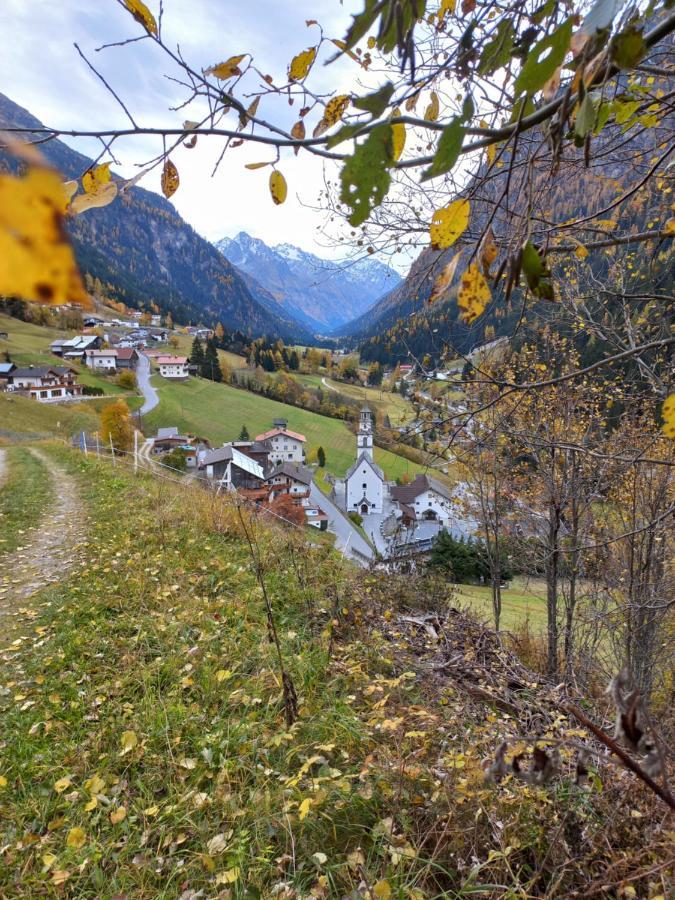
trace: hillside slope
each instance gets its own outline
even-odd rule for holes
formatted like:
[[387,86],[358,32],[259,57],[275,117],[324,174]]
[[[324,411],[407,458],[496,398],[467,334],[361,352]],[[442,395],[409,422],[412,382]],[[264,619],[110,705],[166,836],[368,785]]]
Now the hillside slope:
[[288,243],[272,247],[242,231],[234,239],[224,238],[216,243],[216,247],[236,266],[260,283],[294,317],[310,323],[321,333],[327,334],[364,313],[384,294],[401,281],[400,276],[394,270],[374,259],[360,259],[355,262],[339,262],[321,258]]
[[[237,270],[207,241],[202,238],[179,215],[169,201],[140,187],[132,187],[108,207],[89,210],[71,220],[70,227],[78,261],[83,272],[100,280],[109,295],[137,308],[155,302],[164,313],[170,310],[175,321],[215,324],[218,320],[230,331],[239,330],[247,334],[280,336],[287,340],[308,338],[309,334],[271,299],[266,303],[254,298]],[[57,139],[40,146],[44,155],[67,178],[79,178],[92,164],[91,160]],[[7,126],[40,127],[38,119],[0,93],[0,129]],[[0,166],[15,166],[15,162],[0,150]]]

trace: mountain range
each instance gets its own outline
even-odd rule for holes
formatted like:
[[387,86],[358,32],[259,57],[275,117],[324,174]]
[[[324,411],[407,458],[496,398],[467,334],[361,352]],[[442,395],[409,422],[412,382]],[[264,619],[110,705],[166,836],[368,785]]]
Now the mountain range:
[[[140,187],[127,187],[113,203],[105,207],[91,209],[69,220],[68,226],[80,268],[106,297],[122,301],[132,308],[147,308],[154,302],[163,313],[171,311],[174,321],[187,324],[223,322],[224,328],[251,336],[281,337],[286,342],[314,343],[315,334],[325,334],[359,315],[402,279],[394,270],[370,258],[342,263],[326,260],[288,244],[273,248],[242,232],[233,240],[225,238],[215,246],[197,234],[164,197]],[[67,179],[79,179],[93,164],[92,160],[57,139],[41,144],[42,155]],[[40,120],[0,92],[0,127],[42,128]],[[14,158],[0,150],[0,169],[18,170],[19,165]]]
[[278,302],[286,313],[316,333],[326,335],[365,313],[372,305],[401,282],[401,277],[390,267],[372,258],[338,261],[323,259],[296,246],[285,243],[273,247],[241,231],[234,239],[224,238],[214,244],[231,263],[248,276],[247,285],[256,299]]

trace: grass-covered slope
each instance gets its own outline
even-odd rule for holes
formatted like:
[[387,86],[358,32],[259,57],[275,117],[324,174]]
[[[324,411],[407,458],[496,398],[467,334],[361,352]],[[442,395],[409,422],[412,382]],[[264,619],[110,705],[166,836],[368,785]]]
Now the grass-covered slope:
[[[326,452],[328,471],[341,477],[355,460],[356,438],[344,422],[272,400],[245,390],[200,379],[191,379],[186,382],[172,383],[156,375],[154,382],[159,391],[160,405],[144,418],[144,429],[148,434],[161,426],[176,425],[182,430],[207,437],[214,445],[237,438],[244,423],[252,436],[270,429],[275,418],[288,419],[288,427],[305,435],[309,449],[323,446]],[[424,471],[423,467],[382,449],[375,448],[375,460],[383,469],[387,478],[393,479],[408,474],[411,478],[418,472]]]
[[43,464],[24,447],[19,446],[0,450],[2,457],[0,461],[0,557],[6,553],[13,552],[30,539],[30,531],[39,521],[51,499],[52,494],[50,480]]
[[[483,783],[481,763],[505,736],[529,731],[527,715],[512,716],[506,707],[471,699],[472,684],[432,666],[443,651],[400,615],[430,598],[412,577],[354,576],[330,550],[312,550],[298,533],[244,518],[252,530],[285,664],[297,690],[298,720],[290,727],[284,722],[278,655],[268,636],[265,603],[237,511],[228,499],[110,466],[56,446],[48,452],[78,482],[83,513],[90,523],[86,559],[64,581],[21,604],[25,634],[0,647],[0,896],[9,897],[132,898],[269,898],[388,897],[406,900],[447,897],[562,896],[626,877],[642,896],[665,895],[663,860],[667,838],[652,797],[606,766],[585,791],[572,787],[575,753],[562,748],[563,775],[545,788],[508,781],[496,787]],[[540,716],[551,736],[563,735],[570,724],[545,702],[538,683],[495,641],[455,613],[446,636],[454,672],[484,672],[479,683]],[[516,699],[505,685],[514,672],[529,682]],[[491,665],[480,670],[486,651]]]

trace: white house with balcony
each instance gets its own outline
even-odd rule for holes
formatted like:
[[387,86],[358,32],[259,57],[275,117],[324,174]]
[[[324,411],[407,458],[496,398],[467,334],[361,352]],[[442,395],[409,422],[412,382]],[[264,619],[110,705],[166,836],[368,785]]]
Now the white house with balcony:
[[269,463],[274,465],[286,462],[304,463],[305,453],[306,436],[288,429],[286,420],[278,419],[274,421],[274,428],[255,437],[255,441],[261,443],[269,452]]
[[117,350],[113,349],[105,349],[101,350],[93,349],[88,349],[85,353],[86,366],[96,371],[101,371],[111,373],[117,371]]
[[162,355],[157,358],[156,362],[161,376],[171,380],[185,380],[189,377],[188,362],[188,357],[170,356],[166,356]]

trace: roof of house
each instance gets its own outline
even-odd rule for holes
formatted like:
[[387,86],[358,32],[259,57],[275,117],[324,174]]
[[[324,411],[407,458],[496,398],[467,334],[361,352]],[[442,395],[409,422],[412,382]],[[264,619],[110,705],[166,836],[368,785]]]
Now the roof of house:
[[232,441],[231,445],[242,452],[251,452],[269,454],[269,448],[257,441]]
[[73,350],[84,350],[92,344],[99,340],[98,335],[79,335],[70,339],[58,339],[52,342],[50,346],[53,347],[67,347]]
[[302,442],[306,442],[306,437],[303,435],[288,429],[274,428],[255,437],[255,441],[260,442],[264,441],[279,435],[286,435]]
[[439,494],[446,499],[451,500],[452,496],[450,489],[446,487],[443,483],[427,475],[422,474],[418,474],[412,482],[408,484],[394,486],[391,491],[392,497],[400,503],[405,504],[410,504],[417,497],[426,491],[431,490]]
[[175,437],[179,435],[179,431],[178,427],[173,426],[171,427],[166,427],[158,428],[156,438],[160,440],[166,438]]
[[345,476],[345,481],[347,481],[356,471],[362,463],[367,463],[379,478],[384,481],[384,474],[382,469],[364,452],[357,459],[348,470]]
[[133,348],[118,348],[116,352],[117,354],[117,358],[121,360],[131,360],[134,355],[138,355],[137,349]]
[[97,350],[95,349],[87,349],[85,352],[88,357],[102,357],[106,356],[118,357],[118,350],[110,348],[110,349]]
[[269,474],[266,479],[268,481],[277,476],[284,475],[297,481],[303,484],[310,485],[313,479],[313,473],[309,468],[290,462],[283,462],[274,468]]
[[30,377],[39,377],[44,378],[53,375],[61,376],[67,372],[76,372],[68,367],[45,366],[41,367],[29,366],[31,367],[17,368],[11,373],[13,378]]
[[12,372],[16,368],[14,363],[10,362],[4,362],[0,364],[0,374],[8,374]]
[[187,361],[187,357],[166,355],[162,355],[157,357],[157,364],[160,365],[164,364],[165,365],[184,365]]
[[202,459],[201,466],[204,467],[218,463],[231,461],[239,468],[253,475],[261,480],[264,480],[264,473],[260,464],[231,445],[231,443],[207,452]]

